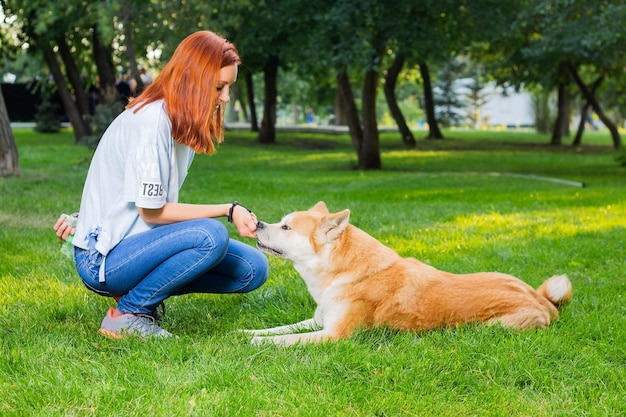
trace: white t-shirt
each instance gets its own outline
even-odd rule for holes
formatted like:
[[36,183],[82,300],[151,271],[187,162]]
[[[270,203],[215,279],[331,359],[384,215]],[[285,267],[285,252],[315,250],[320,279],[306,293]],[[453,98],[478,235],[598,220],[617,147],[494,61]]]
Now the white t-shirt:
[[139,215],[137,207],[156,209],[163,207],[166,202],[178,202],[179,190],[183,183],[194,156],[193,150],[187,146],[176,143],[171,135],[171,125],[164,102],[160,100],[147,105],[134,114],[134,108],[125,110],[109,126],[102,137],[91,162],[83,191],[78,222],[73,244],[83,249],[88,249],[89,233],[97,235],[96,249],[105,256],[124,238],[150,229],[154,226],[144,222]]

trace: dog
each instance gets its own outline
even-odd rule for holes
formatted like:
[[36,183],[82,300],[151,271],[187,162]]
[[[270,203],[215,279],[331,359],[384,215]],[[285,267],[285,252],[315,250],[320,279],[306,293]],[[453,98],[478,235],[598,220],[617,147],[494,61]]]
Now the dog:
[[286,346],[298,343],[313,343],[347,338],[358,328],[386,327],[391,329],[422,331],[477,322],[500,325],[514,329],[545,328],[560,315],[556,307],[568,302],[572,296],[572,284],[566,275],[559,275],[549,278],[536,290],[516,277],[498,272],[483,272],[468,274],[457,274],[441,271],[414,258],[404,258],[362,230],[349,223],[350,213],[348,209],[331,214],[325,203],[321,201],[309,210],[290,213],[277,224],[257,223],[257,247],[266,254],[290,260],[305,282],[310,293],[317,305],[313,318],[295,324],[260,330],[245,330],[251,335],[253,344],[271,343]]

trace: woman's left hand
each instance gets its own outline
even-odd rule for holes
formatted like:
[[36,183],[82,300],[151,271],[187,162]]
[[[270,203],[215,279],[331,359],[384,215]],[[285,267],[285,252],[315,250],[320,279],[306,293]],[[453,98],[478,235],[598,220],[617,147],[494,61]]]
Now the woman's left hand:
[[245,208],[238,205],[233,208],[234,211],[232,217],[233,223],[237,229],[238,233],[243,237],[256,238],[257,236],[256,232],[258,220],[255,214],[249,211]]

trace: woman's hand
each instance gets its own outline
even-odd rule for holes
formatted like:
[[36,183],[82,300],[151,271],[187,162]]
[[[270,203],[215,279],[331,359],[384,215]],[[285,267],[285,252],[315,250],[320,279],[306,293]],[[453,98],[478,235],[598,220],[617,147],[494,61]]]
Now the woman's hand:
[[229,215],[229,221],[233,223],[239,234],[243,237],[256,238],[257,220],[256,216],[246,208],[238,204],[220,204],[210,205],[196,204],[174,203],[169,202],[159,209],[149,209],[138,207],[138,211],[141,217],[146,223],[156,225],[165,224],[169,224],[177,222],[202,218],[215,218]]
[[68,216],[63,213],[58,219],[53,227],[57,235],[62,241],[66,241],[69,236],[75,233],[75,228],[70,226],[65,222]]
[[237,229],[238,233],[243,237],[256,238],[257,236],[256,232],[258,220],[255,214],[249,211],[246,208],[239,205],[233,206],[232,221]]

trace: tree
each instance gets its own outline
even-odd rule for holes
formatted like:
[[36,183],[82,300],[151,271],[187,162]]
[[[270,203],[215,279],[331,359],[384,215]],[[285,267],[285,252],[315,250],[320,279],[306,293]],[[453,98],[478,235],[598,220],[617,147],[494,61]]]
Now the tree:
[[390,35],[393,40],[397,55],[402,55],[407,66],[418,68],[422,84],[423,98],[422,102],[429,130],[427,138],[432,139],[439,139],[443,138],[435,112],[435,104],[429,62],[439,62],[449,56],[450,52],[448,47],[444,21],[449,15],[446,11],[448,6],[445,1],[427,0],[418,2],[402,2],[391,5],[396,12],[394,23],[390,28]]
[[252,73],[263,71],[264,84],[263,114],[257,139],[260,143],[269,144],[274,143],[276,139],[276,118],[278,90],[278,79],[279,68],[288,65],[290,44],[304,36],[301,32],[293,30],[298,24],[301,15],[297,10],[305,8],[301,3],[295,0],[267,0],[256,2],[246,0],[239,2],[224,2],[220,10],[220,16],[238,16],[225,24],[239,50],[246,69],[245,73],[246,87],[249,95],[248,102],[250,109],[252,128],[256,130],[254,101],[250,95],[254,90]]
[[618,149],[621,145],[621,139],[616,125],[606,114],[595,94],[590,90],[580,74],[581,67],[600,78],[609,76],[617,71],[621,71],[626,62],[622,53],[616,51],[626,40],[626,33],[622,24],[626,16],[626,4],[608,0],[591,3],[581,0],[574,1],[558,1],[550,2],[547,7],[541,4],[535,9],[542,19],[541,35],[530,50],[540,57],[546,54],[553,55],[557,53],[561,56],[560,67],[565,68],[580,90],[583,100],[587,101],[611,133],[614,147]]
[[79,142],[90,134],[91,130],[81,114],[80,109],[67,83],[52,46],[48,44],[45,40],[40,40],[39,46],[53,78],[69,119],[72,125],[76,142]]
[[[314,17],[312,32],[317,47],[314,53],[313,60],[335,70],[337,85],[342,111],[346,118],[352,143],[357,154],[359,168],[365,170],[382,168],[376,112],[376,99],[383,58],[390,40],[390,29],[394,24],[392,17],[393,4],[377,0],[336,2],[328,0],[316,2],[313,13]],[[360,118],[352,86],[355,79],[361,82],[361,116]]]
[[[573,146],[579,146],[582,141],[582,136],[587,122],[591,112],[593,108],[589,101],[585,100],[580,112],[580,116],[579,125],[574,139],[572,143]],[[603,78],[599,76],[589,89],[592,95],[595,95],[597,89],[602,82]]]
[[435,98],[435,102],[437,113],[437,119],[446,127],[455,126],[459,125],[465,110],[465,104],[461,98],[457,88],[459,76],[465,71],[465,64],[458,60],[451,60],[442,67],[438,74],[438,81],[436,87]]
[[569,134],[569,118],[570,112],[569,87],[569,81],[567,74],[563,74],[564,70],[564,65],[561,65],[558,71],[557,80],[557,115],[554,123],[552,136],[551,145],[561,145],[563,136]]
[[20,173],[18,155],[17,149],[12,131],[4,98],[1,89],[0,91],[0,177],[15,175],[19,175]]
[[[85,22],[84,4],[67,3],[57,2],[44,4],[38,1],[8,0],[2,0],[2,5],[5,15],[11,17],[16,22],[20,29],[20,38],[24,46],[29,46],[28,53],[34,54],[38,51],[42,55],[56,84],[58,92],[74,130],[74,134],[77,142],[91,133],[87,116],[89,109],[87,95],[81,78],[80,69],[71,50],[84,51],[81,42],[85,37],[85,33],[80,25]],[[70,47],[66,42],[77,41]],[[65,66],[60,66],[59,57]]]
[[249,120],[251,131],[255,132],[259,131],[257,114],[256,110],[255,101],[254,85],[253,78],[253,74],[247,67],[242,70],[245,82],[246,100],[249,110]]
[[576,83],[581,91],[584,98],[609,130],[612,136],[614,148],[619,149],[621,146],[621,140],[619,132],[615,124],[607,116],[595,96],[582,79],[574,63],[570,61],[567,65]]
[[[20,174],[18,153],[9,118],[3,94],[0,87],[0,177],[16,175]],[[15,57],[14,53],[16,50],[15,45],[8,41],[3,30],[0,34],[0,62]]]
[[478,128],[481,123],[481,109],[487,102],[487,96],[484,92],[485,85],[480,73],[474,72],[471,80],[466,87],[468,91],[466,98],[466,108],[468,112],[467,117],[469,121],[470,128],[474,129]]
[[416,145],[416,141],[414,136],[407,124],[404,116],[401,111],[396,98],[395,88],[398,76],[405,62],[405,55],[399,52],[396,55],[391,66],[387,69],[387,76],[385,79],[384,91],[386,100],[392,116],[396,122],[399,131],[401,135],[402,141],[406,148],[414,148]]
[[626,4],[609,0],[591,2],[580,0],[530,0],[522,3],[516,14],[507,21],[508,30],[494,33],[488,48],[497,58],[499,71],[491,67],[500,82],[510,82],[516,85],[540,85],[545,89],[560,89],[560,109],[557,113],[556,130],[553,134],[552,143],[559,142],[567,109],[568,83],[574,82],[580,91],[583,99],[588,101],[609,130],[615,147],[621,146],[621,140],[617,128],[604,112],[599,100],[591,92],[580,73],[584,72],[593,80],[603,77],[610,77],[623,72],[623,68],[626,64],[626,58],[621,50],[626,38],[623,22],[626,18]]
[[437,77],[432,78],[431,69],[436,73],[439,69],[459,56],[465,54],[470,45],[489,41],[491,33],[504,29],[505,16],[502,10],[516,10],[513,6],[497,0],[420,0],[422,1],[401,2],[393,5],[397,12],[393,25],[390,29],[398,52],[404,55],[408,66],[417,67],[421,76],[423,95],[423,104],[429,129],[427,139],[443,139],[435,109],[436,102],[433,86],[437,81]]
[[426,110],[427,120],[429,127],[429,133],[427,137],[429,139],[443,139],[443,135],[439,127],[439,124],[435,112],[435,102],[429,68],[427,62],[422,62],[418,65],[423,82],[424,100],[424,106]]
[[[108,2],[92,0],[46,2],[42,0],[0,0],[5,14],[12,18],[22,44],[32,56],[42,56],[54,81],[67,115],[72,125],[76,141],[81,142],[91,134],[91,118],[87,87],[99,81],[100,97],[105,97],[112,91],[115,84],[114,62],[123,62],[121,55],[125,51],[133,73],[139,78],[136,51],[141,51],[142,57],[148,45],[160,44],[153,39],[172,39],[170,24],[155,24],[157,13],[175,7],[164,1],[161,8],[154,7],[142,9],[140,13],[135,13],[139,8],[153,4],[147,0],[115,0]],[[124,46],[117,51],[110,46],[115,39]],[[141,26],[143,35],[135,36],[137,32],[134,23]],[[203,14],[193,13],[194,18],[202,18]],[[40,79],[47,79],[46,74],[38,74]],[[174,10],[166,16],[177,16]]]

